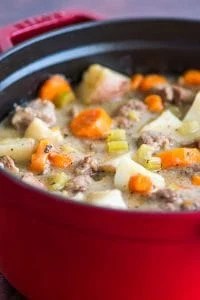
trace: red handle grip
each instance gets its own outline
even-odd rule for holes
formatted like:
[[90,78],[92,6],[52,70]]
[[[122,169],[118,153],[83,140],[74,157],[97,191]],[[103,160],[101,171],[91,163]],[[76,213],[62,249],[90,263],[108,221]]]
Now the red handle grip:
[[69,25],[90,21],[96,20],[101,18],[93,14],[81,12],[73,11],[67,11],[63,10],[63,11],[54,12],[49,14],[45,14],[40,16],[28,18],[28,19],[21,21],[15,24],[6,26],[7,27],[0,28],[0,51],[4,51],[21,42],[46,32]]

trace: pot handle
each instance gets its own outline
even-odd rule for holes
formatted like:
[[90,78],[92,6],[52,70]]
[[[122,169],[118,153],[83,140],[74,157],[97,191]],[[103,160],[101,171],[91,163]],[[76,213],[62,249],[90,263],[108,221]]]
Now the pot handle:
[[48,32],[52,30],[79,23],[93,21],[100,19],[100,17],[92,13],[88,13],[75,11],[62,10],[55,12],[51,13],[29,18],[21,21],[17,23],[0,28],[0,52],[6,51],[13,46],[26,40],[36,36],[43,33]]

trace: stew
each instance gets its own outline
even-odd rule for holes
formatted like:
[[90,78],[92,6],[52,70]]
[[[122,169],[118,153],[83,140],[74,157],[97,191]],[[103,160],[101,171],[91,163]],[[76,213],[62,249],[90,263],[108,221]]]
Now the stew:
[[179,76],[175,76],[160,74],[134,74],[131,78],[101,65],[93,64],[85,72],[79,85],[73,88],[66,76],[59,74],[52,74],[46,81],[42,83],[36,99],[22,105],[15,105],[14,110],[0,123],[0,167],[12,173],[24,182],[31,185],[73,200],[97,205],[124,209],[151,210],[195,210],[200,208],[200,92],[200,70],[189,70]]

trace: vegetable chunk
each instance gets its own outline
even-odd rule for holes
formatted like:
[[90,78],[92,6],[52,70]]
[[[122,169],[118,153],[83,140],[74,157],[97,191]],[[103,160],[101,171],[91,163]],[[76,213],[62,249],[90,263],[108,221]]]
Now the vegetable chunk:
[[33,152],[35,148],[35,143],[34,139],[30,138],[16,138],[10,139],[12,138],[8,139],[5,139],[0,141],[0,156],[4,156],[5,155],[9,156],[17,162],[25,162],[30,159]]
[[200,163],[200,152],[198,149],[194,148],[175,148],[175,149],[164,151],[157,154],[161,159],[162,168],[179,167],[185,167],[198,163]]
[[84,102],[88,104],[97,103],[101,103],[118,98],[130,90],[130,80],[128,77],[110,69],[105,67],[98,64],[95,64],[90,66],[86,72],[84,73],[82,81],[79,86],[77,91],[78,95]]
[[88,109],[81,112],[74,118],[70,124],[70,127],[73,134],[78,137],[82,138],[95,139],[99,139],[105,137],[108,133],[110,129],[112,124],[112,120],[109,116],[106,111],[101,108],[95,108],[93,109]]

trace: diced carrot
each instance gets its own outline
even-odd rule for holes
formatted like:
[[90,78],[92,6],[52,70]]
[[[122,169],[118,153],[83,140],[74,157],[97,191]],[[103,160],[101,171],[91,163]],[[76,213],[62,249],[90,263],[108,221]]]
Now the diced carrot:
[[200,175],[193,175],[191,179],[193,185],[195,185],[200,186]]
[[200,163],[200,153],[198,149],[196,148],[175,148],[170,150],[169,150],[158,153],[157,156],[161,158],[161,160],[162,168],[179,167],[184,167],[189,166],[193,164]]
[[197,86],[200,85],[200,70],[189,70],[185,72],[181,78],[184,84]]
[[142,194],[147,194],[151,191],[152,187],[152,183],[149,177],[140,174],[136,174],[138,175],[131,176],[129,180],[129,185],[128,183],[129,190],[130,192],[134,192]]
[[92,109],[87,109],[81,112],[71,121],[70,126],[72,133],[76,136],[81,138],[96,139],[102,138],[106,136],[111,128],[112,120],[105,110],[101,108],[90,108]]
[[154,88],[158,85],[167,83],[167,81],[165,77],[161,75],[157,74],[149,74],[151,75],[146,75],[140,84],[139,89],[144,92],[146,92]]
[[59,153],[53,152],[49,154],[49,159],[51,164],[55,167],[64,169],[69,167],[71,165],[72,161],[71,157],[68,155],[61,153]]
[[34,172],[41,173],[44,171],[46,163],[48,159],[49,152],[51,148],[51,144],[50,143],[47,139],[44,139],[40,141],[38,145],[35,153],[33,154],[32,155],[31,159],[30,170]]
[[42,100],[46,100],[53,101],[60,95],[66,92],[72,91],[71,90],[71,88],[68,82],[64,76],[57,74],[55,75],[53,75],[48,79],[44,82],[39,91],[39,96]]
[[137,90],[139,87],[144,77],[142,74],[136,74],[132,76],[131,79],[131,89],[133,90]]
[[162,98],[158,95],[152,94],[148,96],[147,96],[144,101],[147,104],[149,111],[158,113],[162,111],[164,108]]

